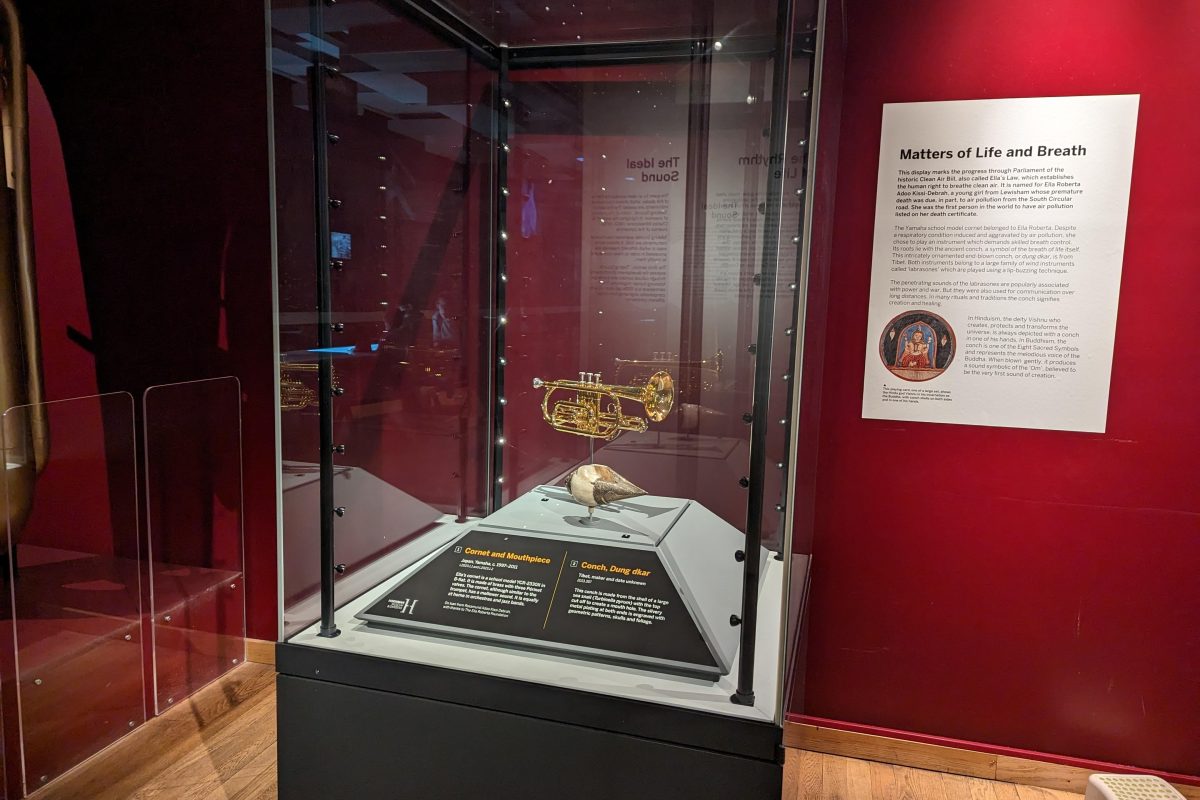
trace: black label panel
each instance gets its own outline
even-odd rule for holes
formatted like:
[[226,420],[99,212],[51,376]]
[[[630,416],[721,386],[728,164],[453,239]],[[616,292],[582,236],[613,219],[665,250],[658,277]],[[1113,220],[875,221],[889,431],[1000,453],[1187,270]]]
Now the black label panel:
[[360,615],[369,621],[404,626],[409,623],[443,626],[469,635],[474,632],[533,640],[551,650],[586,648],[605,652],[605,657],[633,656],[628,660],[657,659],[699,666],[710,670],[718,666],[655,550],[546,539],[476,529],[468,533]]

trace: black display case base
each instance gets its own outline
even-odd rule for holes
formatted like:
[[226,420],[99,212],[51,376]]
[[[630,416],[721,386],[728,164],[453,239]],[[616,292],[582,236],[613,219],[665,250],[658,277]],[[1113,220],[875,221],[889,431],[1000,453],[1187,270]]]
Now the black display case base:
[[699,800],[703,799],[776,800],[782,794],[783,756],[781,730],[773,725],[574,691],[332,651],[283,644],[278,647],[278,741],[279,797],[283,800],[439,800],[477,798],[492,800]]

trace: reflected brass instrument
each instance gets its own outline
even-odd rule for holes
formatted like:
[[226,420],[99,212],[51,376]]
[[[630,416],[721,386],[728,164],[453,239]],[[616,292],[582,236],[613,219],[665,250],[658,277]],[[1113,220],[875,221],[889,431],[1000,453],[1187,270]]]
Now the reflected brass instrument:
[[655,352],[647,359],[631,359],[615,358],[616,381],[634,383],[646,380],[652,374],[657,371],[667,371],[680,377],[681,382],[686,379],[694,383],[698,382],[699,386],[679,386],[685,397],[695,393],[695,389],[711,390],[715,388],[720,378],[723,367],[724,353],[718,348],[713,357],[699,360],[680,360],[678,353],[664,352]]
[[[279,385],[281,410],[286,411],[302,410],[309,407],[316,407],[318,403],[317,389],[303,381],[304,376],[311,376],[312,382],[316,382],[318,367],[317,363],[282,362],[280,366],[280,378]],[[332,387],[335,392],[340,388],[336,372],[333,373]]]
[[[0,25],[3,29],[0,75],[0,114],[3,126],[3,146],[0,150],[0,261],[0,412],[5,412],[3,433],[6,467],[5,536],[16,538],[30,513],[35,481],[49,458],[49,433],[42,378],[36,278],[33,248],[32,210],[29,165],[27,79],[21,30],[14,0],[0,0]],[[30,406],[17,411],[10,411],[19,406]]]
[[[580,373],[578,381],[568,380],[544,381],[538,378],[533,378],[533,387],[546,389],[542,404],[543,418],[556,430],[571,434],[610,441],[623,431],[644,432],[648,426],[648,421],[663,422],[671,411],[674,403],[674,383],[670,373],[659,371],[650,376],[644,385],[610,385],[602,383],[600,373]],[[644,407],[645,417],[623,413],[622,399],[640,403]],[[575,392],[573,399],[551,401],[555,391]]]

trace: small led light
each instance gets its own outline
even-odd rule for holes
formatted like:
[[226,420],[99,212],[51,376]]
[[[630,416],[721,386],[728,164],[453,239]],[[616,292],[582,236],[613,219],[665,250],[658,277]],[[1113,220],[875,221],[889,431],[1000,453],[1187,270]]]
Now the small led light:
[[606,154],[602,154],[601,157],[602,159],[606,159],[607,158]]
[[509,190],[507,187],[503,187],[501,190],[502,195],[507,196],[509,195]]
[[780,419],[779,422],[779,424],[784,425],[788,424],[786,419]]
[[507,277],[506,274],[501,274],[500,277],[500,281],[504,283],[508,282],[507,281]]
[[505,231],[501,231],[499,235],[500,240],[503,241],[507,241],[508,237],[507,233]]
[[502,102],[503,102],[503,106],[506,108],[510,108],[511,106],[511,102],[509,99],[505,98]]
[[382,162],[386,162],[389,158],[385,155],[380,155],[378,156],[378,160]]
[[505,441],[505,437],[502,436],[497,439],[497,444],[500,445],[504,445],[506,440]]
[[503,476],[501,476],[497,478],[497,483],[499,484],[503,484],[504,480]]
[[503,315],[499,317],[499,324],[502,325],[506,325],[507,323],[507,317]]
[[386,191],[387,189],[388,188],[384,185],[381,185],[378,187],[380,191]]
[[379,215],[379,219],[382,221],[386,221],[387,220],[387,216],[385,215]]
[[785,463],[783,462],[777,462],[777,468],[782,469],[786,468],[785,467]]
[[507,144],[503,144],[505,145],[502,145],[502,150],[505,152],[509,152],[511,147]]
[[387,306],[389,302],[385,301],[380,301],[380,305],[383,306]]
[[507,359],[504,357],[500,357],[498,361],[499,365],[503,366],[507,365]]
[[752,104],[755,102],[756,98],[752,95],[747,95],[746,98],[746,103],[748,104]]
[[381,275],[380,276],[385,278],[388,277],[388,273],[384,272],[379,274]]
[[720,41],[715,41],[712,48],[716,51],[721,51],[723,48],[723,43]]
[[385,244],[381,244],[379,247],[381,248],[379,249],[385,249],[385,250],[389,247]]
[[796,244],[800,242],[800,237],[798,236],[793,236],[792,239],[792,243]]
[[498,400],[499,404],[503,406],[504,404],[505,406],[507,402],[505,398],[501,397]]

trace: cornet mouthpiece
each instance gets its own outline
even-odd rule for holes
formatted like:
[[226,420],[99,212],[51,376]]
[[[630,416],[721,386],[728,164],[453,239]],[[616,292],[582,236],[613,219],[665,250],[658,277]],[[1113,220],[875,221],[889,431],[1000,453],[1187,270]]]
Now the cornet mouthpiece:
[[545,385],[541,378],[534,377],[532,381],[532,386],[536,389],[541,388]]

